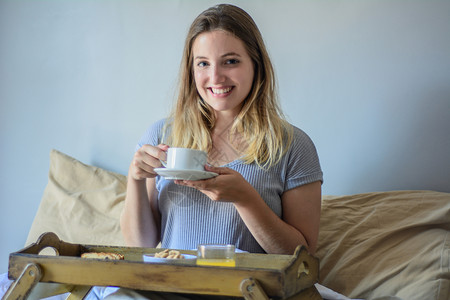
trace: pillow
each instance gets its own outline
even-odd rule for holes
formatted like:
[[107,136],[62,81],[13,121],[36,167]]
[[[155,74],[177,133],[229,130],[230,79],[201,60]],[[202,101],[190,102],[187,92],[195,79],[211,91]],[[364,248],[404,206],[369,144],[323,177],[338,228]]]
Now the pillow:
[[[397,191],[393,192],[370,193],[345,196],[323,196],[318,250],[315,255],[320,259],[320,283],[336,291],[353,298],[373,299],[385,296],[394,296],[404,299],[426,299],[447,300],[450,293],[450,194],[430,191]],[[80,244],[126,246],[120,231],[119,219],[126,193],[126,176],[81,163],[75,159],[53,149],[50,154],[49,180],[25,245],[35,242],[42,233],[50,231],[56,233],[63,241]]]
[[126,176],[81,163],[75,159],[53,149],[50,153],[50,161],[49,180],[26,242],[26,245],[35,242],[43,232],[55,232],[61,240],[72,243],[96,245],[108,245],[121,246],[125,245],[120,229],[119,219],[122,209],[126,191]]
[[450,193],[427,191],[397,191],[393,192],[370,193],[347,196],[323,196],[318,250],[316,254],[320,260],[320,283],[334,290],[352,298],[372,299],[385,296],[395,296],[401,299],[430,299],[447,300],[450,293]]

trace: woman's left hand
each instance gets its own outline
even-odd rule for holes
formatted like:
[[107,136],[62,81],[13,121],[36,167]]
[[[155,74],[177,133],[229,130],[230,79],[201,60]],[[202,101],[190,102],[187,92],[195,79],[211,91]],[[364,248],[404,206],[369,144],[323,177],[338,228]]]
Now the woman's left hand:
[[241,199],[245,199],[245,194],[252,191],[255,192],[254,188],[249,184],[239,172],[225,167],[216,167],[205,165],[205,170],[209,172],[213,172],[220,175],[209,179],[192,181],[190,180],[175,180],[175,183],[181,185],[191,187],[196,189],[208,196],[212,201],[236,202]]

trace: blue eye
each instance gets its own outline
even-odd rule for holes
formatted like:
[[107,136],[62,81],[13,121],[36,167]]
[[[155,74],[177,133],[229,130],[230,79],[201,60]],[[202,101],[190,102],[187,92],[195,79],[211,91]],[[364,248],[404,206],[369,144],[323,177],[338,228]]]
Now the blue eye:
[[235,59],[230,59],[226,61],[226,64],[235,64],[239,63],[239,60]]
[[203,62],[200,62],[196,65],[199,67],[204,67],[208,65],[207,62],[201,61]]

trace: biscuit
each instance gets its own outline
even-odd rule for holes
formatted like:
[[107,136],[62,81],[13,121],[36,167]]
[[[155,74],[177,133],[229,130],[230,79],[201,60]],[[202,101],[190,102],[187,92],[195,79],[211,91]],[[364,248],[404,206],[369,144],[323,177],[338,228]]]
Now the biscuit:
[[82,258],[95,259],[114,260],[122,260],[124,259],[124,255],[116,253],[98,252],[86,252],[81,255]]

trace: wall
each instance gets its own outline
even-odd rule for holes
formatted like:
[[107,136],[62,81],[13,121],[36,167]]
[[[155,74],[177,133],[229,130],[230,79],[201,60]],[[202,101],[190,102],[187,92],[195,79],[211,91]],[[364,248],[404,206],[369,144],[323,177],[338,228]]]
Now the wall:
[[[450,192],[450,137],[450,1],[437,1],[326,1],[322,0],[284,1],[234,1],[252,15],[263,33],[277,72],[282,105],[290,121],[305,130],[316,143],[325,175],[324,194],[344,194],[401,189],[429,189]],[[193,17],[217,1],[184,0],[174,1],[50,1],[24,1],[2,0],[0,4],[0,102],[0,272],[7,272],[7,254],[23,247],[47,180],[50,149],[55,148],[89,164],[126,174],[137,140],[149,124],[165,115],[172,100],[185,33]]]

